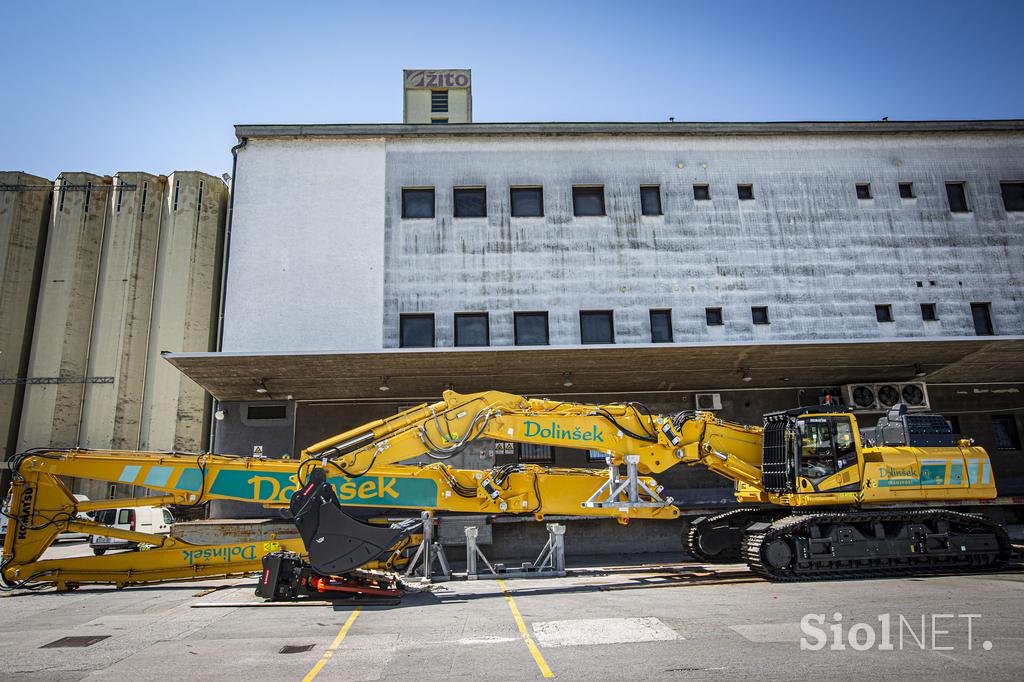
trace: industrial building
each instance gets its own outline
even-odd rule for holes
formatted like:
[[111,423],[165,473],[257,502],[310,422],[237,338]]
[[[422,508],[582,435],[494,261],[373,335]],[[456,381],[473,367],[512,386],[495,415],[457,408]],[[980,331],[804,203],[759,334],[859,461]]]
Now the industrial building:
[[[177,172],[164,176],[125,171],[112,177],[83,173],[62,173],[54,182],[20,173],[0,173],[0,330],[0,423],[3,427],[3,462],[16,452],[35,447],[81,447],[101,449],[196,451],[205,448],[210,415],[206,392],[161,360],[162,351],[206,351],[214,346],[227,190],[223,180],[197,172]],[[133,493],[132,486],[88,487],[78,481],[75,491],[96,499]]]
[[[216,398],[215,451],[289,457],[324,437],[437,397],[445,387],[464,392],[491,389],[589,402],[641,401],[660,413],[709,408],[729,420],[757,424],[765,412],[818,403],[828,396],[854,404],[868,424],[897,400],[948,415],[957,429],[990,450],[1005,503],[1024,492],[1020,431],[1024,414],[1024,121],[732,123],[437,123],[430,111],[403,125],[239,125],[219,352],[170,354],[167,359]],[[457,466],[481,468],[512,461],[603,467],[601,453],[492,443],[460,456]],[[661,478],[669,494],[690,508],[732,503],[730,484],[704,471],[672,470]],[[215,515],[245,515],[244,506],[218,503]]]
[[[38,445],[196,451],[289,458],[327,436],[437,398],[446,387],[465,393],[490,389],[583,402],[639,401],[660,414],[699,409],[754,425],[768,412],[834,400],[853,405],[868,425],[896,401],[940,413],[991,453],[1003,506],[1024,504],[1024,359],[1024,121],[689,123],[473,123],[470,71],[405,71],[404,124],[237,125],[230,203],[223,182],[198,173],[93,175],[64,173],[53,185],[39,178],[4,175],[4,320],[3,411],[10,449]],[[604,467],[602,452],[487,441],[474,444],[451,463],[467,469],[520,461],[576,467]],[[730,483],[703,470],[674,468],[658,479],[687,511],[734,504]],[[624,551],[636,545],[629,531],[592,521],[578,524],[591,535],[590,550]],[[212,502],[213,517],[263,515],[262,506]]]

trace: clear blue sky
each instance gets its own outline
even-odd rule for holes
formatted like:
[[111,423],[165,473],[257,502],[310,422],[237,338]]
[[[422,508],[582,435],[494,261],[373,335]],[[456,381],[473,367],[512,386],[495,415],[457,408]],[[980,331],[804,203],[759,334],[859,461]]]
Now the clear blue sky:
[[474,114],[476,121],[574,121],[801,120],[1024,118],[1024,89],[1021,85],[1023,1],[785,1],[557,2],[474,3],[210,2],[56,2],[4,2],[0,12],[0,40],[6,57],[0,75],[0,169],[26,171],[52,178],[62,170],[111,174],[119,170],[202,170],[217,174],[228,170],[235,123],[401,122],[403,68],[472,68],[474,84]]

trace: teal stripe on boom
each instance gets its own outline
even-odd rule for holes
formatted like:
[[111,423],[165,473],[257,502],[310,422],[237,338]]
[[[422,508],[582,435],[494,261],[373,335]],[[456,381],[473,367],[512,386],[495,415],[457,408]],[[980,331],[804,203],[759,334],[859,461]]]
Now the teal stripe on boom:
[[134,483],[141,470],[141,466],[137,465],[126,465],[123,469],[121,475],[118,480],[124,483]]
[[198,468],[188,468],[183,471],[175,487],[176,489],[191,492],[195,492],[199,491],[202,484],[202,475]]
[[153,466],[148,473],[143,484],[158,487],[165,487],[173,471],[173,467],[169,467]]

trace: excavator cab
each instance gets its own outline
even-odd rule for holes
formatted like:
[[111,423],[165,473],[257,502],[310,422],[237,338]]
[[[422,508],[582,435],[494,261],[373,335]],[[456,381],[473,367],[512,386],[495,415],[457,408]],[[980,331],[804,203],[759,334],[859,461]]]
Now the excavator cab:
[[765,415],[763,454],[763,467],[765,488],[768,492],[778,494],[847,492],[857,489],[860,480],[859,449],[855,419],[845,407],[826,405],[809,411],[803,408]]

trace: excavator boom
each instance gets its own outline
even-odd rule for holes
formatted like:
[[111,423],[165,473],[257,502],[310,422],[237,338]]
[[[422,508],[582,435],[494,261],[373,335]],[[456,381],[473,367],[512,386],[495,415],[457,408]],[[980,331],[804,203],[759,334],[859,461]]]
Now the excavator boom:
[[[677,519],[681,512],[651,475],[681,464],[705,467],[736,483],[736,499],[748,503],[766,503],[788,509],[994,498],[995,488],[985,452],[948,433],[948,423],[936,414],[913,418],[894,414],[879,426],[881,436],[904,440],[864,445],[853,414],[834,410],[800,410],[766,416],[765,427],[729,423],[703,411],[657,416],[638,403],[600,405],[561,402],[493,391],[464,395],[447,390],[442,399],[350,430],[306,448],[295,461],[217,455],[45,449],[25,452],[13,460],[14,481],[9,496],[10,529],[5,542],[0,577],[8,586],[52,583],[61,588],[92,582],[126,584],[207,577],[258,570],[262,557],[271,552],[308,553],[311,565],[322,574],[342,573],[374,561],[392,563],[415,529],[408,523],[390,527],[363,523],[349,517],[342,507],[366,507],[381,510],[429,510],[486,514],[577,515],[618,519]],[[196,546],[179,538],[123,530],[77,517],[81,512],[127,506],[200,504],[213,499],[248,501],[291,511],[301,538],[234,545]],[[597,451],[605,454],[605,469],[571,469],[512,463],[483,470],[458,470],[445,462],[481,438]],[[70,559],[42,559],[43,553],[64,530],[109,536],[153,548],[146,552]],[[948,516],[936,521],[932,534],[951,547],[948,527],[974,536],[974,563],[1003,554],[1003,538],[987,526]],[[78,502],[64,484],[63,477],[87,478],[148,488],[154,495],[137,499]],[[757,522],[779,514],[746,510],[706,524],[733,545]],[[789,535],[764,533],[765,542],[776,542],[774,558],[791,562],[799,553]],[[690,531],[691,554],[703,557],[699,530]],[[808,523],[791,523],[811,534],[840,532]],[[430,465],[404,463],[426,457]],[[767,564],[752,554],[751,566]]]

